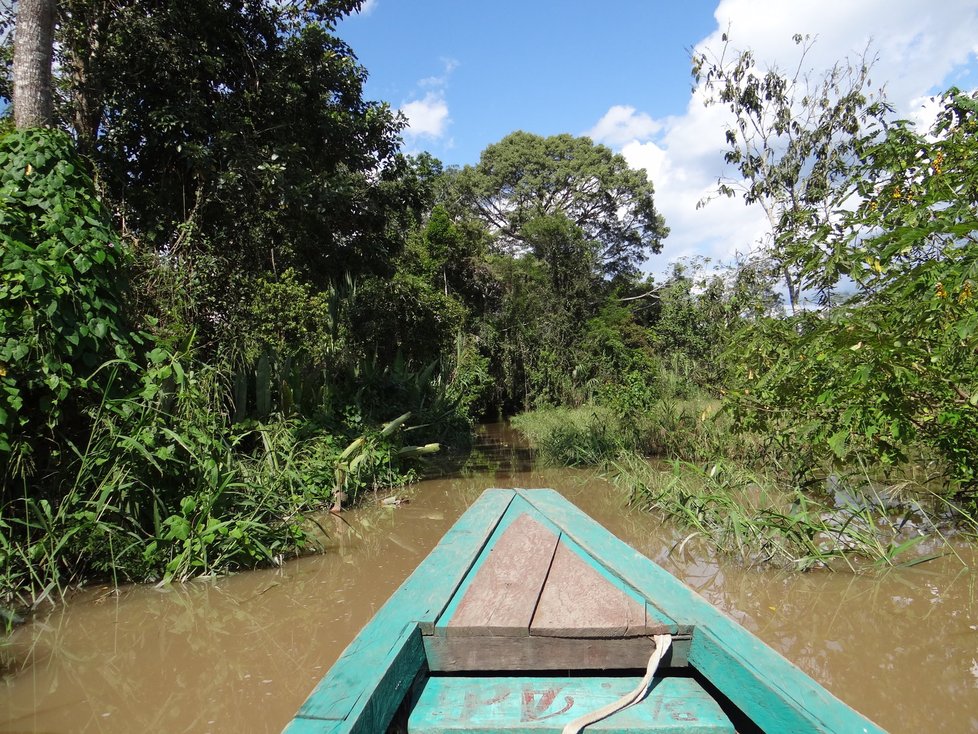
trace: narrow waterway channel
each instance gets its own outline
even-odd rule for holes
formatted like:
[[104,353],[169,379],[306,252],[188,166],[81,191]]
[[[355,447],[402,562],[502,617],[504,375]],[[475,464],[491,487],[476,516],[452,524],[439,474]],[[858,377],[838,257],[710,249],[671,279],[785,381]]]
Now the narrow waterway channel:
[[44,611],[1,646],[0,732],[278,732],[342,650],[480,492],[489,486],[554,487],[609,529],[669,570],[789,658],[839,697],[894,733],[939,729],[949,732],[978,731],[978,609],[975,602],[978,553],[970,547],[957,548],[967,566],[954,557],[874,575],[821,572],[802,574],[747,569],[712,557],[690,542],[680,554],[671,551],[683,534],[649,515],[630,508],[615,489],[588,471],[534,468],[528,450],[502,426],[484,428],[478,448],[465,473],[419,483],[405,493],[411,501],[394,508],[372,502],[329,522],[328,552],[290,562],[282,568],[158,589],[152,587],[92,588],[75,596],[67,606]]

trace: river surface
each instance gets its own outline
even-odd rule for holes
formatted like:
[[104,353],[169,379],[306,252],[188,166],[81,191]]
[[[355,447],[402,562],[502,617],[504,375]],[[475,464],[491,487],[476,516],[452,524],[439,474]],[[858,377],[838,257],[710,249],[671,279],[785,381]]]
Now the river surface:
[[505,427],[486,427],[466,472],[419,483],[403,493],[410,501],[394,508],[372,501],[340,518],[326,517],[331,526],[327,553],[291,561],[284,567],[158,589],[151,587],[89,588],[64,606],[43,611],[1,646],[0,732],[279,732],[352,638],[485,487],[553,487],[600,522],[724,610],[840,697],[891,732],[978,732],[978,620],[975,549],[958,547],[962,560],[950,556],[912,568],[862,575],[821,571],[802,574],[748,569],[714,558],[691,542],[674,551],[683,534],[649,514],[629,508],[622,494],[591,472],[534,467],[530,453]]

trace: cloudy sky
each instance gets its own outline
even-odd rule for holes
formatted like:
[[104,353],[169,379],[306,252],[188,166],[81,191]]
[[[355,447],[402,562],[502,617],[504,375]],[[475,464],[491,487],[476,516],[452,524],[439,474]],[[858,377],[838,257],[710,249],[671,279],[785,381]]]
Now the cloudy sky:
[[669,0],[496,0],[492,3],[472,3],[459,0],[369,0],[360,15],[342,22],[339,31],[369,71],[367,94],[402,110],[411,124],[404,138],[408,150],[427,150],[448,164],[477,163],[481,149],[517,129],[545,135],[565,132],[590,136],[622,153],[634,167],[645,169],[656,187],[657,202],[671,230],[662,255],[647,264],[651,272],[664,272],[670,260],[696,254],[724,262],[751,249],[765,231],[761,216],[738,200],[716,200],[698,211],[695,204],[713,191],[723,168],[725,114],[721,108],[706,108],[691,86],[689,51],[721,48],[721,34],[729,29],[734,45],[753,49],[762,66],[789,67],[798,60],[793,33],[809,34],[818,38],[806,62],[819,71],[846,57],[856,58],[869,44],[879,57],[873,72],[874,85],[883,84],[899,116],[926,120],[929,98],[950,86],[978,89],[978,0],[734,0],[673,2]]

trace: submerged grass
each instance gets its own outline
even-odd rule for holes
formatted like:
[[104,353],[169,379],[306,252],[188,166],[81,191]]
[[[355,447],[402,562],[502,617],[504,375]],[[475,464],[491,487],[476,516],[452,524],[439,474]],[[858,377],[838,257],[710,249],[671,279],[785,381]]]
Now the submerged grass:
[[[699,537],[719,551],[751,565],[772,565],[803,570],[822,567],[856,570],[870,566],[912,566],[954,551],[944,541],[920,554],[920,547],[929,537],[920,530],[920,523],[909,525],[906,511],[901,515],[879,497],[860,495],[863,500],[835,504],[794,487],[786,490],[777,476],[755,472],[734,464],[715,462],[702,466],[679,461],[672,462],[667,469],[658,469],[637,456],[626,454],[614,462],[613,482],[627,491],[633,502],[647,509],[660,511],[691,531],[681,543]],[[924,522],[936,528],[929,517],[918,515]]]
[[968,514],[929,489],[924,477],[914,476],[903,482],[872,475],[865,466],[850,467],[850,475],[826,472],[816,476],[804,451],[789,455],[778,444],[755,435],[736,433],[718,401],[702,393],[681,398],[667,397],[655,401],[645,412],[628,415],[601,406],[543,409],[515,417],[511,424],[526,435],[543,460],[557,465],[601,465],[638,506],[662,513],[690,531],[685,540],[697,539],[749,565],[766,564],[803,570],[822,567],[856,570],[872,566],[912,566],[955,551],[946,535],[962,531],[978,536],[978,526]]

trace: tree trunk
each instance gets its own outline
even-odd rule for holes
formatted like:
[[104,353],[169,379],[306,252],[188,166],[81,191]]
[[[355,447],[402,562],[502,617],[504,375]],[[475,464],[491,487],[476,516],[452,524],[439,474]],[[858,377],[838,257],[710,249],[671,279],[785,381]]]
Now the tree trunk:
[[798,309],[800,298],[800,284],[787,265],[783,269],[783,274],[786,287],[788,293],[790,310],[790,315],[795,316]]
[[105,40],[111,30],[109,2],[74,3],[71,7],[71,22],[77,34],[67,46],[68,57],[66,65],[70,71],[72,114],[76,143],[81,154],[88,157],[93,156],[99,129],[103,119],[104,75],[100,73],[103,62]]
[[13,87],[13,99],[14,123],[17,128],[51,126],[53,117],[52,90],[52,67],[55,12],[55,0],[19,0],[14,34]]

